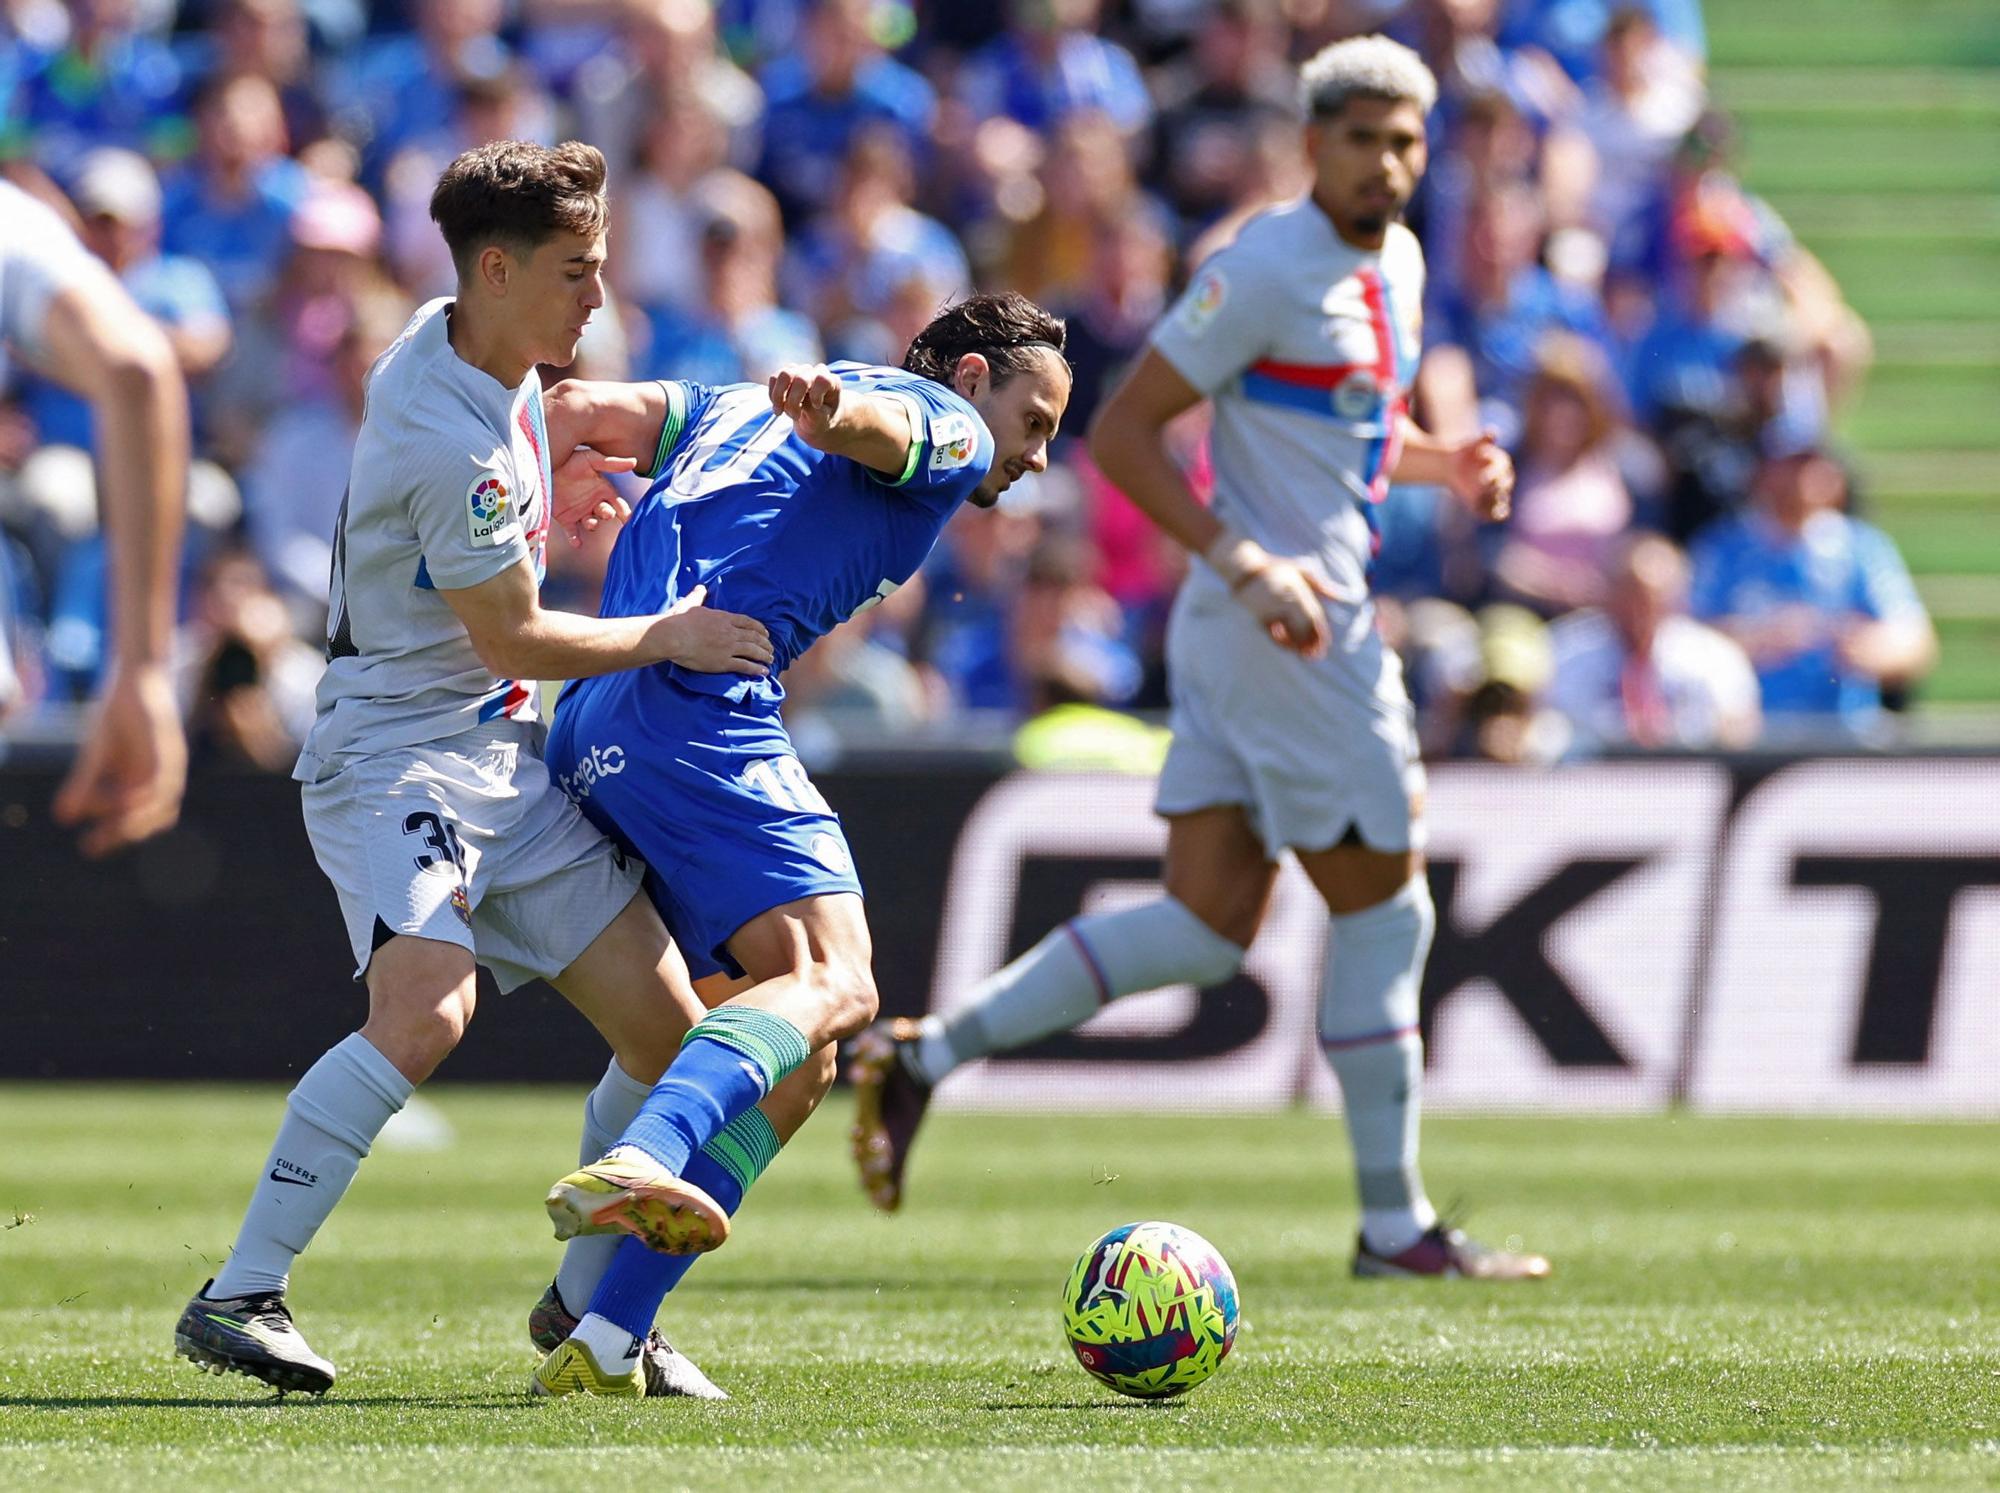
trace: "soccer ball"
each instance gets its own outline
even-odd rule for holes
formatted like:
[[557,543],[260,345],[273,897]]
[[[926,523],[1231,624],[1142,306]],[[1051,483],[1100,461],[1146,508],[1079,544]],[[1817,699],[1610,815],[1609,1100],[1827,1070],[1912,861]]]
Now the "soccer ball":
[[1128,1396],[1158,1400],[1180,1395],[1211,1378],[1232,1347],[1240,1320],[1234,1275],[1215,1249],[1195,1233],[1167,1222],[1128,1223],[1105,1234],[1087,1249],[1074,1267],[1064,1292],[1063,1317],[1065,1335],[1082,1367],[1099,1381]]

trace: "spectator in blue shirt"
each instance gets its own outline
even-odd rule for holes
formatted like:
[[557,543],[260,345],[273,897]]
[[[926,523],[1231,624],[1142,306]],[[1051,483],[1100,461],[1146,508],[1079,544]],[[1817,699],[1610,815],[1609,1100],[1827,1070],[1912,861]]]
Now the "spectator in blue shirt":
[[298,163],[286,157],[282,106],[273,85],[262,77],[244,75],[214,80],[205,85],[196,103],[197,152],[165,185],[163,250],[202,261],[221,285],[233,314],[240,316],[268,289],[288,250],[290,218],[307,195],[308,176]]
[[1901,556],[1888,536],[1843,512],[1847,482],[1841,465],[1816,447],[1776,451],[1760,471],[1754,502],[1744,513],[1720,520],[1698,536],[1693,547],[1692,613],[1733,637],[1748,653],[1758,676],[1768,730],[1832,730],[1865,738],[1880,729],[1884,685],[1901,688],[1923,677],[1936,661],[1937,638]]
[[885,123],[902,132],[913,149],[921,151],[930,134],[935,108],[935,93],[919,74],[887,55],[871,33],[871,0],[821,0],[806,20],[801,48],[772,62],[761,78],[767,102],[759,176],[777,195],[788,222],[795,222],[828,205],[839,178],[840,165],[856,132],[868,124]]
[[973,56],[959,77],[958,96],[977,121],[1004,114],[1032,130],[1049,131],[1074,111],[1091,110],[1109,116],[1129,138],[1150,125],[1153,103],[1136,62],[1122,47],[1095,34],[1099,0],[1011,0],[1009,29]]
[[213,73],[225,75],[251,74],[267,79],[279,93],[290,150],[300,152],[325,138],[329,130],[327,111],[313,63],[305,17],[298,0],[220,0],[211,26]]
[[698,190],[706,214],[701,233],[701,267],[705,293],[697,310],[664,305],[645,308],[651,324],[650,344],[640,364],[645,377],[669,377],[710,384],[765,379],[783,363],[819,361],[823,350],[813,321],[778,304],[776,278],[783,233],[775,199],[766,188],[739,173],[725,170],[712,173]]
[[47,52],[24,48],[10,67],[0,61],[0,73],[18,70],[17,93],[7,111],[5,134],[24,147],[35,162],[59,180],[71,180],[83,156],[95,146],[116,145],[153,154],[172,154],[185,148],[185,123],[179,103],[185,80],[171,50],[155,39],[135,33],[133,0],[79,0],[67,6],[71,29],[67,46]]
[[1570,332],[1602,345],[1608,338],[1601,301],[1581,284],[1559,279],[1536,261],[1543,230],[1542,208],[1532,189],[1520,183],[1505,183],[1481,193],[1469,208],[1460,287],[1441,291],[1427,309],[1426,343],[1461,348],[1467,356],[1481,404],[1480,417],[1507,442],[1519,431],[1526,392],[1544,339],[1550,332]]
[[1545,49],[1579,82],[1598,76],[1604,38],[1621,11],[1634,11],[1645,16],[1688,62],[1698,64],[1706,61],[1707,41],[1700,0],[1650,0],[1637,4],[1622,0],[1527,0],[1504,7],[1499,37],[1502,44],[1509,47],[1532,45]]
[[821,326],[833,332],[856,318],[880,318],[897,286],[914,275],[945,288],[953,299],[970,291],[973,279],[963,250],[949,228],[911,207],[916,185],[913,159],[899,132],[878,124],[856,134],[842,168],[838,190],[832,204],[794,237],[784,267],[788,301],[807,310]]
[[346,70],[333,92],[341,102],[337,118],[343,133],[363,144],[364,178],[372,184],[398,150],[421,137],[449,127],[460,81],[472,76],[490,76],[509,65],[509,53],[496,34],[502,18],[501,0],[419,0],[414,9],[416,32],[387,35],[367,44]]

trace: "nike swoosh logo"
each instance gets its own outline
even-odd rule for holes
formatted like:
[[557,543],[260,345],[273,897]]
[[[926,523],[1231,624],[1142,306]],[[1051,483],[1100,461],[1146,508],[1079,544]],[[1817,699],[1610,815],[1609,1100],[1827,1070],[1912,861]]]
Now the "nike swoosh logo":
[[204,1313],[208,1320],[251,1339],[267,1349],[278,1350],[284,1346],[282,1340],[275,1334],[255,1323],[217,1315],[212,1313]]
[[310,1187],[315,1184],[308,1180],[283,1173],[274,1168],[269,1174],[269,1180],[283,1183]]

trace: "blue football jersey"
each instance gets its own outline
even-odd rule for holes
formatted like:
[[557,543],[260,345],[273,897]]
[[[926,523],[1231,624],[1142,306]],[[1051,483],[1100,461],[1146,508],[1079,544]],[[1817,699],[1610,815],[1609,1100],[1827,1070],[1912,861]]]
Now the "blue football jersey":
[[902,399],[916,435],[905,471],[890,476],[814,449],[797,437],[790,419],[775,414],[763,383],[710,386],[666,380],[669,407],[647,492],[626,522],[608,564],[601,615],[642,616],[665,610],[697,586],[707,586],[706,605],[756,618],[768,628],[776,656],[768,679],[666,668],[681,685],[742,704],[783,698],[777,675],[832,627],[890,595],[921,566],[950,516],[985,476],[993,461],[992,437],[974,407],[943,384],[902,370],[839,362],[831,368],[847,386]]
[[[1900,554],[1887,534],[1837,511],[1816,514],[1798,536],[1785,533],[1754,511],[1716,521],[1694,538],[1690,553],[1692,579],[1689,609],[1698,620],[1762,619],[1790,606],[1810,606],[1834,624],[1851,617],[1885,620],[1924,616],[1924,606]],[[1856,726],[1866,725],[1881,709],[1881,688],[1873,679],[1844,666],[1830,634],[1822,643],[1785,659],[1764,661],[1757,668],[1765,715],[1836,715]]]

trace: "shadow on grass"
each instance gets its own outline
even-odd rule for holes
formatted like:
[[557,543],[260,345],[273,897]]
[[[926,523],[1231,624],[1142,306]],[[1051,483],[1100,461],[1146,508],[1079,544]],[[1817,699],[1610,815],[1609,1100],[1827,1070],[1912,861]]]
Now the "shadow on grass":
[[0,1395],[0,1409],[19,1408],[54,1410],[158,1408],[240,1411],[244,1410],[341,1408],[407,1408],[480,1410],[532,1408],[537,1402],[528,1395],[357,1395],[317,1396],[303,1393],[273,1394],[266,1397],[207,1398],[188,1395],[124,1395],[74,1396]]
[[[900,1279],[778,1276],[770,1276],[708,1284],[717,1295],[775,1293],[879,1295],[903,1298],[962,1296],[965,1287],[956,1281],[940,1281],[934,1284]],[[1034,1293],[1040,1291],[1046,1283],[1037,1279],[990,1277],[983,1281],[995,1289]]]
[[1006,1401],[985,1401],[979,1408],[991,1412],[1046,1411],[1087,1411],[1133,1413],[1145,1413],[1180,1410],[1182,1406],[1177,1401],[1129,1399],[1118,1400]]

